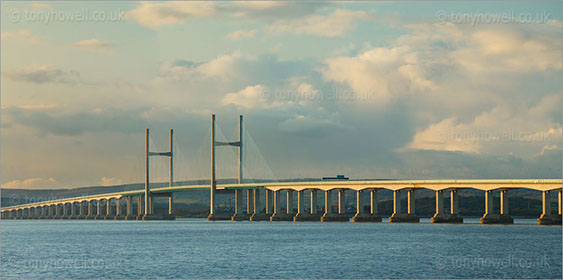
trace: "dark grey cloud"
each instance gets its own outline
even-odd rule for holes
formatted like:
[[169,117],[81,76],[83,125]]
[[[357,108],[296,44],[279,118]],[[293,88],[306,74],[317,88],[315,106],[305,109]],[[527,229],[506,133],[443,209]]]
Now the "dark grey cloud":
[[142,132],[143,128],[147,126],[147,122],[141,118],[141,114],[149,109],[144,108],[140,109],[117,109],[113,108],[101,110],[97,112],[64,113],[54,112],[50,110],[24,109],[23,108],[11,107],[3,110],[4,120],[10,124],[22,125],[36,129],[39,133],[44,134],[62,135],[71,136],[80,135],[87,132],[118,132],[129,133]]

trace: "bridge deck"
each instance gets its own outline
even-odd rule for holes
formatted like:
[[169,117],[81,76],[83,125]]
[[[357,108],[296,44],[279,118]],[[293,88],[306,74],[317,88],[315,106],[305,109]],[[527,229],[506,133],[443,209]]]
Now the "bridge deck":
[[[317,181],[295,182],[277,182],[255,183],[233,184],[225,184],[217,185],[218,190],[252,189],[257,188],[263,188],[275,191],[288,189],[298,191],[309,189],[327,190],[340,189],[360,190],[369,189],[386,189],[391,190],[414,189],[445,190],[450,189],[475,189],[484,191],[502,189],[528,189],[540,191],[561,190],[562,186],[563,180],[559,179],[475,179],[471,180],[370,180],[356,181],[352,180],[346,181]],[[144,194],[144,189],[138,190],[74,197],[25,204],[1,208],[2,212],[27,207],[38,207],[56,204],[79,202],[101,199],[109,199],[140,195]],[[194,190],[207,190],[211,187],[208,185],[186,185],[182,186],[164,187],[151,189],[151,193],[156,194],[160,194],[189,191]]]

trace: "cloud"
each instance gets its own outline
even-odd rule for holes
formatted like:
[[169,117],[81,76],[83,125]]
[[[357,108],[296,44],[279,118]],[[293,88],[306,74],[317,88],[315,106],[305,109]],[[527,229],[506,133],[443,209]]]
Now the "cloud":
[[26,37],[31,35],[33,33],[29,30],[16,30],[18,31],[10,32],[1,32],[1,39],[4,40],[17,37]]
[[46,10],[51,10],[53,9],[52,6],[46,3],[34,2],[33,2],[28,5],[28,8],[35,11]]
[[98,39],[93,38],[91,39],[85,40],[73,43],[72,45],[77,48],[84,50],[89,51],[108,54],[115,53],[115,46],[117,46],[113,43],[99,41]]
[[[422,24],[405,26],[406,34],[399,37],[388,47],[372,47],[356,55],[348,56],[338,56],[325,59],[325,66],[319,69],[326,81],[339,83],[347,86],[357,94],[374,96],[379,103],[387,104],[408,98],[424,102],[441,103],[446,106],[468,107],[484,101],[497,102],[498,96],[520,94],[515,85],[533,83],[530,74],[540,75],[561,70],[560,57],[561,41],[554,38],[560,38],[561,30],[549,25],[511,26],[485,26],[479,29],[450,24]],[[529,98],[533,95],[522,95],[523,98]]]
[[528,107],[524,104],[508,104],[499,105],[490,111],[484,112],[477,116],[471,122],[460,122],[454,117],[447,118],[437,123],[432,124],[425,129],[416,133],[412,141],[406,148],[425,150],[452,151],[459,151],[467,153],[484,154],[510,154],[522,157],[531,157],[539,153],[543,154],[544,150],[555,147],[561,143],[563,131],[560,120],[555,119],[551,116],[560,112],[561,94],[557,94],[545,97],[535,106]]
[[236,20],[244,19],[259,20],[270,22],[280,19],[292,19],[304,17],[314,13],[318,10],[329,5],[328,3],[312,2],[305,3],[293,2],[269,1],[237,1],[225,3],[217,2],[191,1],[189,2],[170,2],[150,3],[142,2],[135,8],[125,14],[126,19],[136,22],[142,26],[150,28],[157,28],[166,25],[182,24],[193,18],[207,18],[211,17],[226,18]]
[[251,19],[260,19],[269,22],[273,20],[282,19],[301,18],[313,14],[319,10],[330,5],[329,3],[323,2],[301,2],[279,1],[235,1],[219,6],[219,8],[223,14],[229,17]]
[[33,128],[42,134],[47,134],[69,136],[74,136],[86,133],[105,132],[134,133],[140,133],[147,125],[147,120],[143,117],[143,113],[148,112],[147,108],[126,109],[108,108],[101,108],[75,113],[62,110],[53,111],[48,108],[43,109],[39,108],[27,109],[15,107],[3,108],[3,121],[15,125],[20,125]]
[[198,17],[210,17],[216,15],[216,8],[214,3],[210,2],[189,1],[187,2],[162,2],[158,3],[148,2],[142,2],[134,9],[125,13],[124,17],[129,20],[135,21],[144,27],[155,28],[165,25],[170,25],[183,23],[187,21],[188,19]]
[[339,131],[343,129],[343,126],[337,122],[326,118],[318,118],[313,116],[299,115],[292,118],[284,121],[279,124],[279,129],[282,131],[298,135],[303,135],[317,137],[325,136],[327,134],[331,131]]
[[315,35],[325,37],[339,37],[343,36],[348,32],[356,28],[356,22],[362,20],[367,20],[371,18],[365,11],[353,11],[342,9],[338,9],[330,14],[324,15],[312,15],[306,18],[294,20],[280,20],[275,22],[267,28],[271,31],[278,32],[289,32],[299,34]]
[[223,104],[227,105],[232,104],[243,108],[250,109],[261,107],[267,107],[269,106],[265,97],[265,91],[267,91],[267,88],[261,85],[256,85],[252,86],[249,86],[239,91],[226,94],[222,101]]
[[386,103],[397,95],[402,95],[410,93],[414,91],[425,91],[434,90],[436,87],[426,74],[424,62],[419,58],[419,54],[414,50],[407,46],[400,46],[392,48],[373,48],[354,57],[338,57],[325,60],[326,67],[321,69],[324,79],[330,81],[334,81],[347,84],[359,96],[366,96],[371,95],[376,97],[378,102]]
[[53,178],[28,178],[30,179],[19,180],[15,180],[2,184],[1,187],[7,189],[49,189],[60,188],[61,184]]
[[457,50],[452,53],[453,58],[461,65],[467,69],[476,72],[487,71],[513,71],[524,72],[554,70],[561,70],[561,40],[551,36],[562,35],[560,28],[551,27],[550,25],[542,25],[543,28],[539,29],[523,28],[519,29],[515,28],[483,28],[467,34],[466,46]]
[[75,71],[66,71],[56,67],[48,65],[30,65],[32,66],[23,67],[15,71],[11,72],[5,72],[4,74],[9,78],[15,81],[20,81],[39,84],[54,83],[59,83],[74,84],[78,82],[80,76],[79,72]]
[[109,186],[122,185],[124,180],[116,178],[112,177],[108,178],[109,177],[102,177],[101,180],[101,186]]
[[[314,72],[310,61],[305,60],[301,61],[285,61],[279,60],[277,56],[271,54],[257,55],[250,55],[239,52],[235,52],[231,54],[221,54],[211,60],[199,63],[185,60],[178,60],[163,64],[159,76],[153,81],[158,85],[182,82],[189,82],[193,83],[208,82],[213,83],[206,86],[215,87],[229,87],[231,91],[236,90],[249,85],[262,84],[267,84],[270,86],[278,86],[286,82],[288,78]],[[219,80],[221,84],[215,83]]]
[[41,39],[34,35],[33,34],[31,30],[15,30],[17,31],[9,32],[2,32],[1,35],[1,40],[16,39],[24,40],[28,43],[32,45],[50,46],[52,43],[48,41]]
[[232,32],[227,35],[227,38],[233,40],[237,40],[254,38],[257,33],[257,30],[238,30],[233,32]]

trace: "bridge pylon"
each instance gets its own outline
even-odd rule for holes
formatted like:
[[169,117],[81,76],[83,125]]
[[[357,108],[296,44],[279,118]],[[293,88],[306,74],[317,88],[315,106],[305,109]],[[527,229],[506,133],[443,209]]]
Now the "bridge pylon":
[[[169,207],[167,215],[155,215],[154,210],[153,203],[153,199],[154,195],[151,193],[150,186],[150,169],[149,171],[150,162],[149,161],[151,156],[163,156],[169,158],[169,187],[173,187],[173,136],[174,132],[173,129],[170,129],[169,141],[170,146],[170,150],[167,152],[151,152],[149,148],[149,135],[150,131],[149,128],[146,128],[145,135],[145,179],[144,202],[144,214],[142,218],[143,220],[160,219],[164,218],[168,219],[173,218],[173,193],[171,192],[158,195],[161,196],[163,195],[168,196],[169,202]],[[168,216],[166,217],[160,217],[162,216]]]
[[[219,146],[230,146],[238,148],[238,183],[241,184],[243,176],[243,116],[239,114],[239,130],[238,141],[228,142],[215,141],[215,114],[211,114],[211,167],[210,192],[210,212],[208,218],[209,221],[218,220],[229,220],[233,219],[238,215],[243,215],[241,206],[242,200],[242,190],[235,190],[236,205],[235,215],[231,217],[232,216],[217,215],[215,207],[216,203],[215,198],[216,191],[215,148]],[[238,199],[240,195],[241,199]]]

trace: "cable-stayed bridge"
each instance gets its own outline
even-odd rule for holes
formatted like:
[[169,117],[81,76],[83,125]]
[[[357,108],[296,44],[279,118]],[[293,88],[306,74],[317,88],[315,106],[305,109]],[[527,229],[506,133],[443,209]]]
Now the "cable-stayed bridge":
[[[393,212],[388,222],[402,222],[415,223],[420,221],[415,211],[415,190],[425,189],[434,191],[436,199],[436,211],[431,220],[434,223],[462,223],[463,219],[459,214],[459,189],[473,189],[483,191],[485,203],[484,213],[480,223],[489,224],[512,224],[513,220],[508,211],[508,191],[518,189],[528,189],[542,192],[542,211],[537,224],[548,225],[561,225],[562,203],[562,179],[491,179],[451,180],[370,180],[358,181],[352,180],[276,182],[269,180],[262,182],[245,182],[243,176],[244,150],[246,146],[243,136],[243,117],[239,115],[238,138],[234,141],[218,141],[216,136],[215,115],[211,115],[209,184],[191,185],[175,185],[174,180],[174,130],[170,130],[170,150],[163,152],[150,151],[149,128],[145,134],[145,189],[65,198],[18,205],[1,208],[1,218],[6,219],[82,219],[127,220],[161,220],[174,219],[174,193],[198,190],[208,190],[210,195],[209,220],[256,221],[323,221],[382,222],[377,209],[378,200],[377,195],[378,190],[384,189],[393,191]],[[216,171],[216,148],[233,147],[238,151],[237,169],[238,173],[237,184],[217,184]],[[150,157],[168,157],[169,185],[165,187],[151,188],[150,179]],[[234,196],[235,205],[233,213],[218,213],[216,206],[216,194],[228,194]],[[345,204],[345,190],[355,191],[356,213],[352,216],[346,213]],[[158,197],[168,198],[168,210],[160,214],[154,210],[154,200]],[[493,208],[493,195],[496,191],[500,192],[500,211],[496,214]],[[406,191],[407,209],[401,209],[401,195]],[[318,205],[318,194],[322,192],[324,205]],[[557,200],[557,209],[552,209],[552,200]],[[337,201],[337,209],[332,208],[334,197]],[[445,203],[449,204],[449,211],[445,211]],[[449,202],[444,198],[449,191]]]

